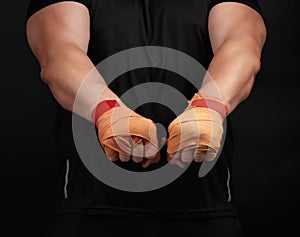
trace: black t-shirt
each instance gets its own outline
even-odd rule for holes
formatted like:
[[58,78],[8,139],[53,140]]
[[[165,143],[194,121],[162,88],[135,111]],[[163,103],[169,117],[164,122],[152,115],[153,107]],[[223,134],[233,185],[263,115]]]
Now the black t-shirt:
[[[237,215],[231,203],[230,183],[232,154],[233,148],[230,125],[230,115],[227,121],[227,130],[225,143],[221,155],[213,169],[203,178],[198,178],[198,172],[201,164],[192,163],[182,176],[163,188],[146,192],[127,192],[115,189],[103,183],[94,177],[83,164],[76,150],[72,134],[72,114],[57,105],[57,149],[58,171],[58,192],[60,196],[59,209],[60,213],[117,214],[147,216],[152,215],[160,217],[203,217]],[[180,51],[192,57],[207,69],[213,56],[208,31],[208,14],[212,7],[227,0],[75,0],[86,6],[89,11],[91,23],[90,30],[90,40],[88,54],[92,61],[96,65],[107,57],[124,50],[141,46],[162,46]],[[174,72],[156,68],[140,68],[125,73],[120,76],[108,86],[119,96],[135,86],[147,82],[158,82],[169,85],[177,89],[189,100],[198,89],[194,87],[183,78]],[[162,124],[166,127],[176,116],[165,107],[150,103],[138,107],[138,113]],[[39,10],[53,3],[61,2],[63,0],[32,0],[29,6],[27,18]],[[238,0],[234,1],[248,5],[260,13],[260,9],[256,0]],[[130,162],[125,164],[117,163],[124,168],[138,170],[137,165]],[[152,169],[164,165],[166,158],[163,154],[160,164],[153,165]],[[165,146],[162,153],[165,154]]]

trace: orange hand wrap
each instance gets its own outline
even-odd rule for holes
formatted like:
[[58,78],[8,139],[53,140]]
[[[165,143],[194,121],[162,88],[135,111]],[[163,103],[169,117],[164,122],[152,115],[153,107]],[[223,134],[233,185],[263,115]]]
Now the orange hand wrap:
[[189,103],[189,105],[185,111],[174,120],[171,123],[168,128],[169,135],[167,152],[171,155],[180,152],[182,157],[185,154],[181,154],[188,151],[194,151],[195,155],[200,154],[208,160],[214,159],[220,147],[220,144],[223,132],[223,125],[222,127],[223,120],[226,115],[226,107],[220,100],[213,98],[205,98],[195,94]]
[[[109,148],[109,149],[128,156],[133,155],[139,157],[149,156],[154,155],[158,152],[158,144],[156,132],[156,127],[153,121],[142,116],[136,113],[124,105],[124,104],[120,102],[116,105],[120,105],[110,109],[106,107],[103,114],[103,109],[99,108],[100,112],[100,116],[95,123],[98,129],[98,136],[101,144],[105,151]],[[147,142],[147,146],[143,142],[143,140]],[[132,137],[136,137],[133,140]],[[110,155],[106,153],[108,156]]]

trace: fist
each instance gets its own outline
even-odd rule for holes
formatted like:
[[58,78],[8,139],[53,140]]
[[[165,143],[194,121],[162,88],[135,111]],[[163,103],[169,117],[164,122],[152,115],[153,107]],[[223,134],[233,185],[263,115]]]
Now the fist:
[[144,117],[136,113],[121,103],[119,105],[105,112],[97,119],[96,124],[98,131],[98,138],[107,156],[111,161],[115,161],[119,160],[123,162],[128,162],[130,159],[136,163],[141,163],[144,168],[145,168],[151,164],[159,161],[160,157],[155,123],[151,120]]
[[[197,162],[201,162],[205,159],[210,161],[214,159],[219,151],[223,132],[223,117],[222,112],[218,109],[212,108],[208,105],[215,105],[215,102],[225,109],[227,107],[214,99],[213,103],[205,103],[205,99],[196,94],[192,99],[187,109],[174,120],[171,123],[168,128],[169,136],[167,144],[168,161],[173,164],[176,164],[183,168],[188,163],[193,161]],[[195,106],[193,102],[200,99],[204,101],[201,106]],[[213,101],[210,97],[210,102]]]

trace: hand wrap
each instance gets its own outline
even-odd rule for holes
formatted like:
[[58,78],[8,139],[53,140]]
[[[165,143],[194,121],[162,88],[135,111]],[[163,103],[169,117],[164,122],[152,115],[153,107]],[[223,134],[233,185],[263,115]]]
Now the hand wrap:
[[[156,132],[156,127],[153,121],[138,114],[133,111],[120,102],[112,101],[104,101],[99,103],[94,112],[95,116],[95,123],[98,130],[98,136],[101,144],[105,151],[109,148],[121,154],[128,155],[132,155],[140,157],[155,155],[158,150],[158,144]],[[148,145],[145,147],[145,140]]]
[[195,155],[200,154],[206,158],[204,159],[210,160],[214,159],[217,153],[220,148],[220,144],[223,132],[223,121],[226,115],[226,106],[219,100],[215,98],[205,98],[196,94],[195,94],[189,103],[189,105],[185,111],[174,120],[171,123],[168,128],[169,135],[167,153],[172,156],[180,151],[180,156],[184,156],[184,152],[193,151]]

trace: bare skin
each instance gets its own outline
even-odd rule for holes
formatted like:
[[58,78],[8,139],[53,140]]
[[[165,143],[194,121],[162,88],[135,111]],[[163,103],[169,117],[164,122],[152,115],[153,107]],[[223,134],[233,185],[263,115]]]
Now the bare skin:
[[[238,3],[232,3],[227,2],[216,5],[211,11],[209,17],[209,25],[208,23],[211,44],[214,54],[214,56],[208,69],[208,71],[217,87],[228,110],[229,115],[241,102],[247,98],[251,91],[256,75],[260,69],[260,62],[261,54],[266,38],[266,29],[262,17],[253,9],[245,5]],[[199,92],[205,94],[205,86],[202,86]]]
[[[87,55],[90,33],[90,26],[89,13],[86,7],[81,4],[69,1],[71,2],[62,2],[50,5],[31,16],[27,23],[27,35],[30,46],[41,66],[41,78],[49,87],[56,100],[65,109],[74,112],[91,121],[91,112],[97,103],[106,99],[118,99],[116,95],[109,89],[100,74],[94,71],[95,66]],[[248,96],[252,88],[256,74],[260,68],[260,58],[266,35],[265,27],[261,16],[251,8],[239,3],[220,3],[212,9],[209,16],[209,33],[214,56],[208,70],[222,98],[228,109],[228,115]],[[93,77],[97,83],[90,88],[89,97],[97,100],[82,98],[78,111],[73,111],[73,107],[76,96],[81,84],[88,76]],[[159,155],[155,157],[148,157],[144,160],[134,156],[133,161],[138,163],[142,162],[144,167],[159,161]],[[210,84],[212,80],[205,80],[199,91],[200,94],[211,94]],[[114,160],[128,161],[130,157],[114,154]],[[98,98],[100,90],[102,96]],[[196,162],[199,158],[195,157]]]
[[[250,93],[254,83],[255,77],[260,69],[260,60],[262,51],[266,38],[266,29],[262,17],[253,9],[243,4],[230,2],[225,2],[217,5],[210,11],[208,24],[210,40],[214,55],[209,67],[208,72],[198,93],[202,95],[211,96],[218,98],[223,101],[228,110],[227,115],[233,112],[238,105],[247,98]],[[188,150],[175,155],[173,154],[168,154],[168,159],[179,166],[184,167],[192,160],[197,162],[201,162],[206,158],[206,153],[196,154],[194,150]]]

